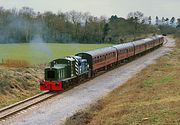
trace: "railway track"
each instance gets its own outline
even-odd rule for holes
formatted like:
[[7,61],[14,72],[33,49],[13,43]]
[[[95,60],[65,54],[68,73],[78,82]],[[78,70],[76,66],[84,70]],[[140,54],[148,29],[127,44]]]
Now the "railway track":
[[22,111],[30,107],[46,100],[52,97],[57,95],[57,93],[54,93],[47,91],[45,92],[44,92],[40,94],[36,95],[32,97],[16,103],[14,104],[1,109],[0,110],[0,121],[2,121],[9,117],[14,115],[21,111]]
[[38,94],[34,96],[21,101],[11,105],[3,108],[1,109],[0,110],[0,122],[3,121],[12,116],[19,113],[20,112],[29,108],[32,106],[42,102],[51,98],[55,96],[59,95],[59,94],[69,90],[78,85],[83,83],[84,82],[88,81],[89,80],[85,80],[75,84],[68,87],[64,90],[63,91],[55,92],[46,91],[42,93]]

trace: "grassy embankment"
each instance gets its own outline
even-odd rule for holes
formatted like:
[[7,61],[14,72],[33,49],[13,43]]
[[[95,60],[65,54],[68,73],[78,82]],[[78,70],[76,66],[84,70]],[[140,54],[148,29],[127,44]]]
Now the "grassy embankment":
[[135,125],[139,124],[144,125],[150,125],[154,124],[159,125],[180,125],[180,75],[179,77],[180,71],[180,38],[176,41],[176,46],[173,51],[157,60],[157,63],[149,66],[135,76],[120,87],[116,89],[90,108],[85,111],[81,111],[76,114],[70,118],[66,120],[66,125],[86,125],[84,124],[93,125]]
[[43,67],[40,66],[32,68],[13,68],[0,66],[0,108],[12,104],[16,102],[32,96],[38,93],[40,93],[39,86],[39,80],[43,78]]

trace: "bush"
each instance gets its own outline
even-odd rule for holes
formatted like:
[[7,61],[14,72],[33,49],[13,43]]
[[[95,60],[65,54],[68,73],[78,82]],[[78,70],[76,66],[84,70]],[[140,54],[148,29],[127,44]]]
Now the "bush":
[[20,67],[30,67],[30,63],[28,61],[24,60],[8,59],[4,60],[3,60],[2,64],[8,67],[17,67],[15,68]]

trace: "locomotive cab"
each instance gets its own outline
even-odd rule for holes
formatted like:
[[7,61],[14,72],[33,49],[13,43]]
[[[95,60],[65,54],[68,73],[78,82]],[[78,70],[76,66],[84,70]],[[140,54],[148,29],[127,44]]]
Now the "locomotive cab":
[[67,77],[68,77],[67,70],[67,65],[65,64],[58,64],[60,65],[55,65],[52,69],[52,67],[45,68],[45,80],[51,80],[49,81],[57,80],[55,81],[61,80]]
[[82,59],[81,57],[75,56],[70,56],[66,57],[54,60],[48,64],[50,65],[46,67],[44,71],[45,75],[45,81],[41,82],[40,85],[40,90],[50,90],[54,91],[59,90],[63,90],[63,87],[66,86],[67,82],[77,78],[77,77],[82,75],[83,74],[88,72],[89,70],[89,66],[86,59]]
[[75,69],[71,66],[74,64],[74,60],[72,60],[64,58],[62,58],[54,60],[48,64],[50,65],[46,67],[44,71],[45,81],[41,82],[40,85],[40,90],[54,90],[52,91],[59,90],[63,90],[62,85],[63,87],[62,83],[63,85],[62,81],[65,79],[75,76],[75,71],[72,69]]

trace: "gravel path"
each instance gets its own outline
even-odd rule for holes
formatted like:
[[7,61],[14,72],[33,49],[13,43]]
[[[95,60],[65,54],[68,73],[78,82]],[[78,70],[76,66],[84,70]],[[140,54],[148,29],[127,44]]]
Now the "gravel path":
[[0,124],[9,125],[59,125],[63,124],[64,120],[68,117],[72,115],[77,111],[85,108],[99,99],[115,88],[121,85],[134,75],[139,72],[148,65],[154,63],[156,59],[170,51],[173,46],[175,45],[175,41],[173,39],[167,38],[168,42],[162,47],[150,53],[127,64],[116,69],[106,73],[85,83],[80,85],[49,100],[45,102],[24,111],[18,114],[14,117],[5,121],[1,122]]

